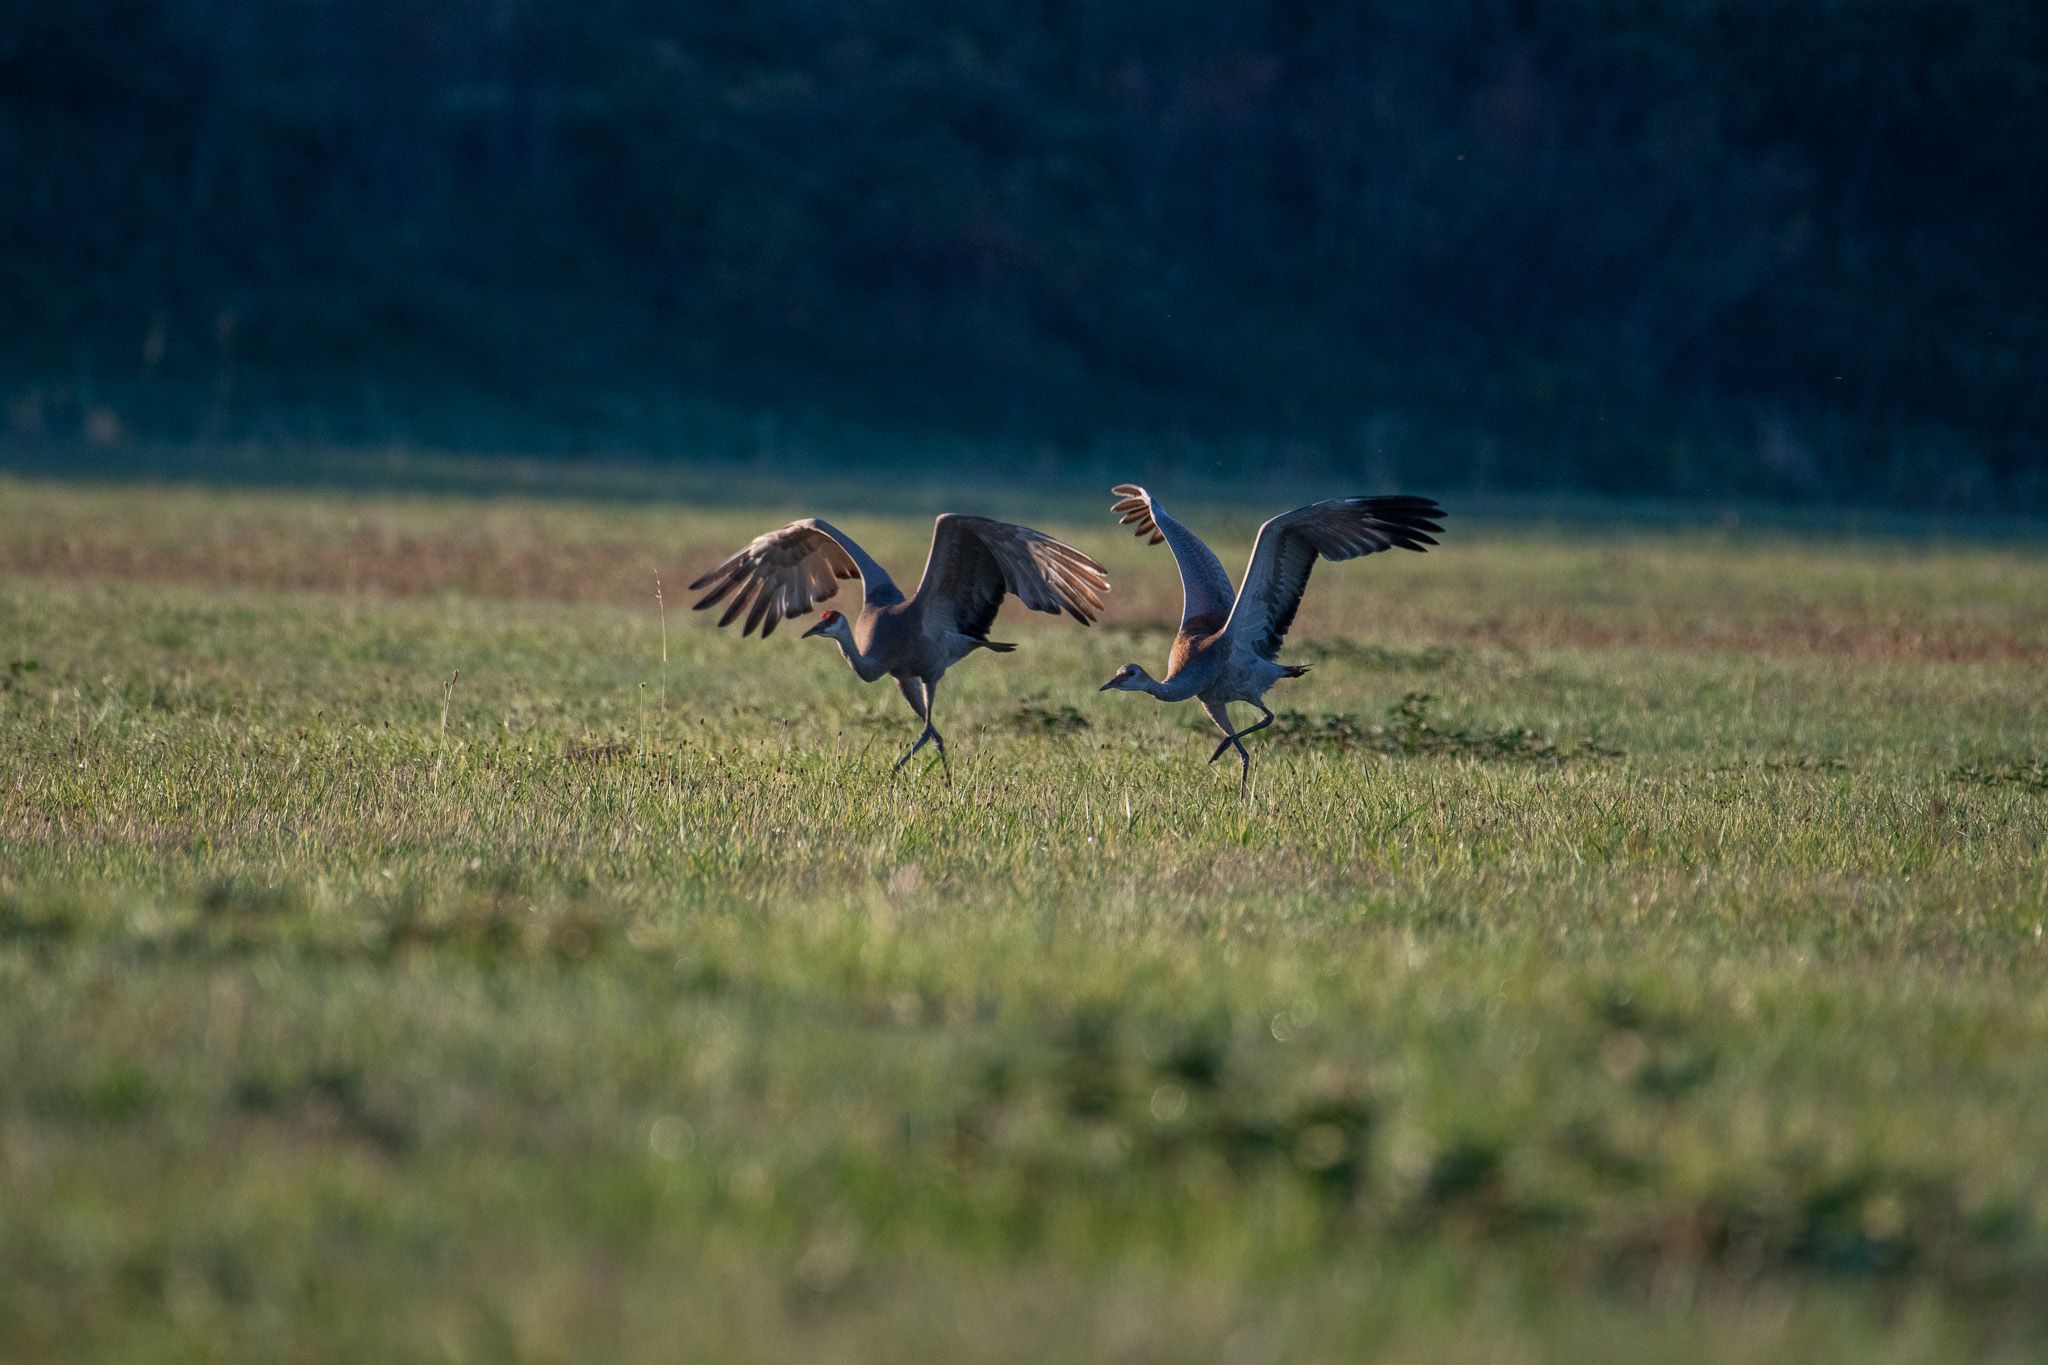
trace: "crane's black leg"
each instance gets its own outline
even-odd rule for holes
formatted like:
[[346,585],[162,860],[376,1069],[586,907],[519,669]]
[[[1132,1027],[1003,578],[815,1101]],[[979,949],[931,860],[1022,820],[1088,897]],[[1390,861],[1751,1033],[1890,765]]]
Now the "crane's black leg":
[[1241,742],[1242,737],[1263,729],[1274,721],[1274,713],[1257,701],[1248,702],[1261,712],[1263,719],[1241,731],[1236,730],[1230,725],[1226,704],[1204,704],[1205,710],[1224,732],[1224,737],[1218,744],[1209,761],[1213,764],[1229,749],[1235,748],[1240,759],[1241,767],[1240,799],[1248,796],[1250,755]]
[[898,677],[899,690],[920,720],[924,722],[924,728],[911,748],[898,759],[891,770],[892,777],[929,742],[937,737],[929,719],[929,704],[921,680],[909,677]]
[[1209,761],[1212,765],[1226,751],[1235,738],[1235,732],[1229,716],[1227,703],[1212,703],[1204,699],[1201,704],[1206,713],[1222,732],[1224,737],[1213,752]]
[[931,715],[935,693],[935,684],[927,680],[924,684],[925,713],[927,730],[938,751],[942,764],[942,768],[949,786],[952,782],[949,761],[944,740],[931,721]]
[[1232,732],[1229,726],[1225,725],[1226,734],[1213,753],[1210,762],[1214,762],[1221,757],[1226,750],[1235,744],[1242,754],[1242,747],[1237,741],[1272,724],[1275,718],[1274,713],[1264,707],[1262,703],[1254,701],[1249,703],[1262,713],[1263,719],[1241,731]]
[[892,777],[933,738],[934,732],[927,725],[911,748],[902,755],[891,768]]
[[1258,722],[1236,733],[1239,740],[1270,726],[1275,721],[1275,714],[1260,703],[1255,701],[1249,703],[1261,712],[1263,718]]

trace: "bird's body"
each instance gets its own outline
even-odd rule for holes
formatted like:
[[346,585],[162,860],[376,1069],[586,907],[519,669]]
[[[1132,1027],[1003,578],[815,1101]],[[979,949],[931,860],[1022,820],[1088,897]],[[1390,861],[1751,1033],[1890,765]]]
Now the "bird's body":
[[[1196,700],[1224,734],[1210,762],[1234,746],[1241,758],[1241,785],[1248,783],[1250,761],[1241,739],[1273,722],[1262,698],[1276,682],[1306,673],[1307,666],[1283,664],[1277,658],[1317,558],[1342,560],[1398,546],[1419,552],[1435,542],[1442,510],[1430,499],[1401,496],[1339,499],[1313,504],[1270,519],[1261,527],[1242,586],[1236,589],[1214,553],[1195,535],[1165,513],[1142,487],[1119,485],[1114,510],[1151,543],[1167,542],[1176,559],[1184,588],[1184,613],[1171,647],[1166,675],[1156,681],[1138,664],[1126,664],[1101,690],[1141,691],[1165,701]],[[1247,703],[1260,711],[1263,719],[1241,731],[1233,729],[1227,709],[1231,702]]]
[[829,609],[805,635],[828,634],[863,682],[891,676],[925,728],[897,768],[929,742],[935,743],[949,773],[944,741],[930,721],[935,686],[951,666],[974,651],[1010,652],[1015,646],[986,637],[1005,596],[1014,594],[1029,610],[1067,614],[1087,626],[1101,609],[1110,582],[1098,563],[1063,543],[1030,528],[979,517],[945,514],[938,517],[924,574],[915,592],[906,597],[886,572],[849,537],[824,521],[806,518],[765,534],[692,584],[692,590],[709,589],[695,605],[700,611],[732,596],[718,624],[725,626],[747,610],[744,633],[770,635],[782,619],[808,613],[815,603],[835,595],[839,581],[857,576],[863,581],[863,605],[855,619]]
[[917,601],[908,601],[882,606],[865,606],[853,622],[846,658],[857,674],[870,683],[884,676],[913,677],[934,683],[953,664],[979,648],[1008,653],[1015,646],[960,632],[949,624],[928,622]]

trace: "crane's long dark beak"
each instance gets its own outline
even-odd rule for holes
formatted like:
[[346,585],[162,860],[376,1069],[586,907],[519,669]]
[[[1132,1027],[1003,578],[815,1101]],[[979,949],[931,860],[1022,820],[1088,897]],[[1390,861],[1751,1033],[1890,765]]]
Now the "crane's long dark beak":
[[824,633],[827,628],[825,622],[821,621],[804,632],[801,638],[807,638]]
[[1118,677],[1113,677],[1099,688],[1098,691],[1113,690],[1121,675],[1116,676]]

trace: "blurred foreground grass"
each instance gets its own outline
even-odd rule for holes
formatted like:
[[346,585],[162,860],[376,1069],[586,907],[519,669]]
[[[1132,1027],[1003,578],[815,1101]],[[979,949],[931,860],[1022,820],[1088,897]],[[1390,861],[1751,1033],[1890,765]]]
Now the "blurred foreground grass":
[[[959,784],[886,768],[917,728],[892,689],[860,687],[824,641],[743,641],[685,610],[680,583],[760,530],[800,510],[82,488],[14,481],[0,494],[0,1358],[1066,1360],[2024,1358],[2048,1329],[2048,772],[2048,557],[2035,548],[1693,534],[1539,534],[1458,524],[1442,551],[1320,570],[1289,653],[1319,669],[1279,690],[1245,803],[1193,711],[1093,689],[1125,660],[1160,666],[1179,596],[1170,561],[1097,520],[1045,522],[1106,560],[1118,588],[1094,632],[1006,613],[1017,656],[963,663],[939,696]],[[916,578],[927,521],[843,517],[906,582]],[[1253,522],[1186,508],[1238,570]]]

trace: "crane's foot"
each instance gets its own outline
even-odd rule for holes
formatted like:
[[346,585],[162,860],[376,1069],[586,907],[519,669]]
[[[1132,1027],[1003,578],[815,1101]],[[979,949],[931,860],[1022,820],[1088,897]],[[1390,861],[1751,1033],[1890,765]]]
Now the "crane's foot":
[[1248,798],[1250,758],[1249,754],[1240,743],[1236,745],[1241,762],[1240,800]]

